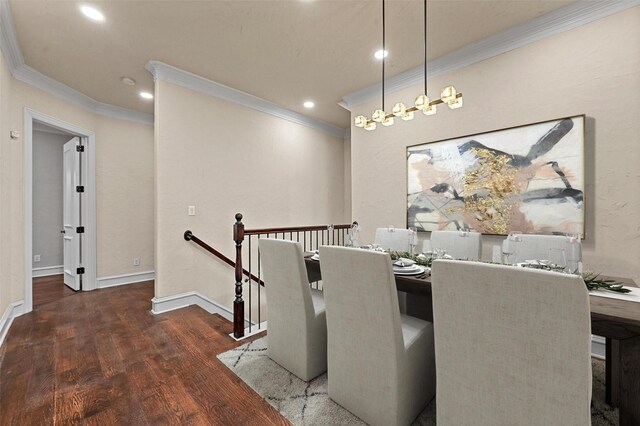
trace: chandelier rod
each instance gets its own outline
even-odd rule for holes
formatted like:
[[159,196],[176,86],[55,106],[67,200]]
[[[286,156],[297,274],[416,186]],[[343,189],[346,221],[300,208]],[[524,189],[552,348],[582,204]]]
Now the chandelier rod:
[[381,108],[384,112],[385,108],[385,68],[386,46],[386,37],[385,31],[386,27],[385,22],[385,0],[382,0],[382,108]]
[[424,0],[423,6],[424,12],[424,94],[428,96],[427,93],[427,37],[427,0]]

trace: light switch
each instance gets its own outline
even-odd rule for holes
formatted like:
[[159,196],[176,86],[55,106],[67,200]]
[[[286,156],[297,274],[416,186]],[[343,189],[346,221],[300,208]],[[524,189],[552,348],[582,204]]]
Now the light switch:
[[188,215],[191,216],[195,216],[196,214],[196,207],[194,206],[188,206]]
[[40,262],[41,260],[41,256],[40,254],[36,254],[35,256],[34,254],[34,262]]

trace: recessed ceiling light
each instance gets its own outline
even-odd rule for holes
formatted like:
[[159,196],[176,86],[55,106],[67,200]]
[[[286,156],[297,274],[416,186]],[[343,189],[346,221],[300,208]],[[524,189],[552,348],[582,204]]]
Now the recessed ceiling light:
[[154,98],[154,95],[152,93],[143,91],[144,92],[140,92],[140,97],[144,98],[142,99],[150,100]]
[[121,80],[123,83],[124,84],[129,86],[133,86],[137,83],[136,82],[134,79],[124,76],[126,77],[122,77]]
[[305,101],[303,105],[304,105],[305,108],[313,108],[315,105],[313,101]]
[[381,59],[388,56],[388,51],[380,49],[381,50],[376,51],[374,55],[375,58],[377,59]]
[[95,21],[100,21],[100,22],[105,20],[105,18],[102,12],[101,12],[97,9],[93,7],[85,5],[84,5],[80,7],[81,12],[86,16],[91,19]]

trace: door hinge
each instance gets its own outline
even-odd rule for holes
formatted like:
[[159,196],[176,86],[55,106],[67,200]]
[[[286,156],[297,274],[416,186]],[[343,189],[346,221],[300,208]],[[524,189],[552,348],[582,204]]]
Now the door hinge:
[[84,233],[85,231],[85,230],[84,226],[80,226],[76,228],[76,233],[81,234],[79,233]]
[[79,267],[76,272],[79,276],[80,275],[85,273],[85,268],[83,267]]
[[76,186],[76,192],[81,193],[85,192],[84,191],[84,186]]
[[83,152],[85,151],[85,147],[82,145],[76,145],[76,151],[79,152]]

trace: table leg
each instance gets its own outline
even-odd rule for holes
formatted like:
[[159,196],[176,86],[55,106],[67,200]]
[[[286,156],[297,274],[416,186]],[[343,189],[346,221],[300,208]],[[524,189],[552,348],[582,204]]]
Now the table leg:
[[620,426],[635,426],[640,425],[640,336],[637,336],[619,341],[619,353],[620,369],[619,373],[620,385],[619,401],[620,415]]
[[407,294],[406,299],[406,314],[412,316],[431,322],[433,322],[432,302],[430,296],[427,296],[415,294]]
[[606,359],[605,364],[606,368],[605,373],[606,383],[605,398],[605,402],[612,407],[617,407],[619,403],[620,385],[620,354],[619,350],[620,342],[616,339],[606,338]]

